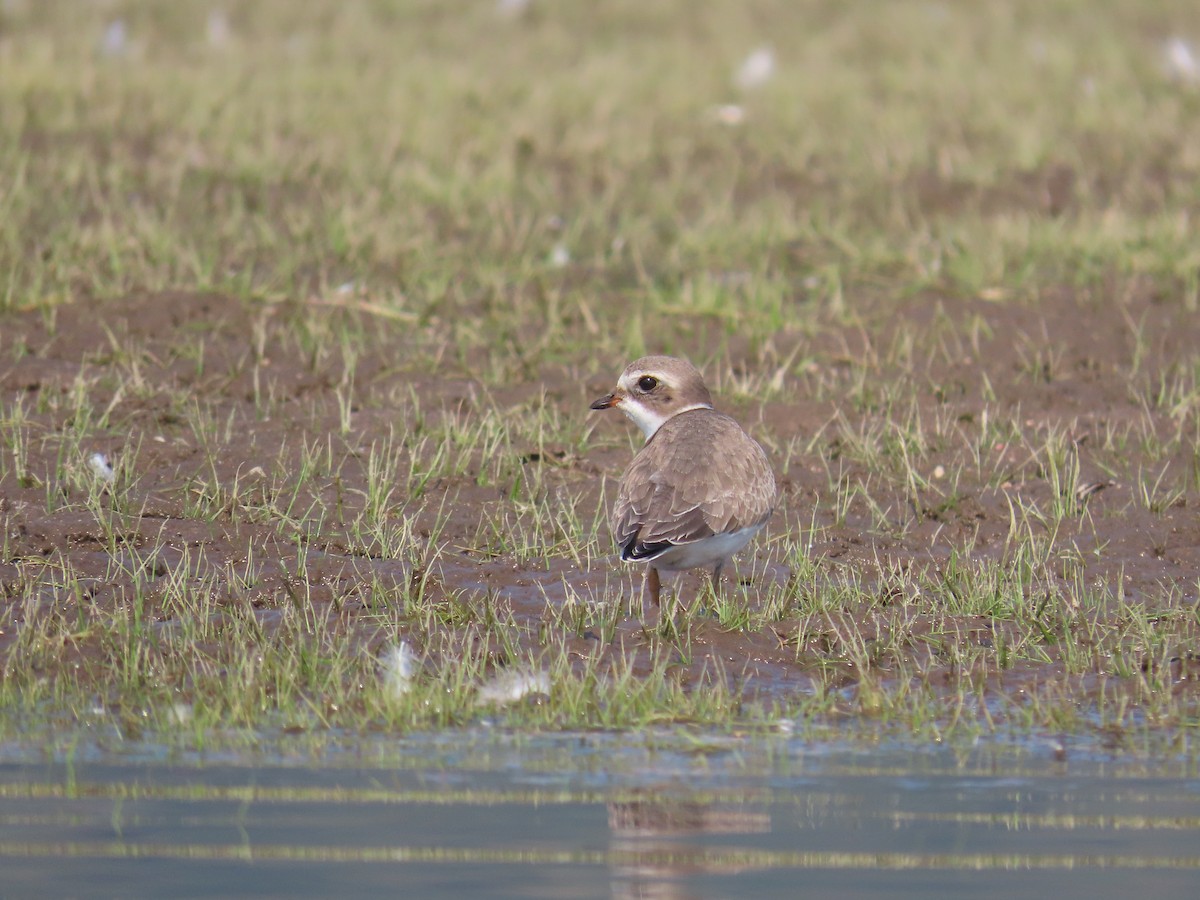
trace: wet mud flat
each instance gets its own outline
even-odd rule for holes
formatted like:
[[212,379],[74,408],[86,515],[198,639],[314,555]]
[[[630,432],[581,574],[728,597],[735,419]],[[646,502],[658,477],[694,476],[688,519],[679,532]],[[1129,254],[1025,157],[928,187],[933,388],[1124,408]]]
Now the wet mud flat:
[[[665,679],[682,697],[715,690],[711,717],[733,721],[750,710],[840,719],[867,718],[919,729],[959,724],[1099,731],[1118,744],[1135,727],[1185,731],[1196,723],[1200,556],[1196,438],[1200,408],[1199,325],[1172,298],[1136,281],[1108,291],[1047,290],[1037,298],[864,297],[853,319],[810,311],[805,327],[752,343],[705,316],[680,317],[676,351],[703,365],[718,401],[766,445],[782,486],[779,509],[761,538],[736,561],[737,580],[724,601],[708,595],[700,577],[685,576],[673,587],[687,611],[671,624],[640,608],[640,573],[617,564],[604,521],[619,473],[637,447],[628,422],[588,415],[587,400],[605,391],[625,361],[585,352],[529,360],[498,346],[463,352],[444,317],[409,318],[363,300],[248,301],[216,294],[146,294],[5,315],[0,323],[3,461],[0,465],[0,659],[8,691],[73,709],[81,696],[125,711],[207,703],[238,719],[295,690],[329,723],[380,722],[379,655],[401,641],[413,650],[418,680],[550,670],[555,687],[528,699],[551,724],[558,680],[592,679],[597,697],[608,678]],[[241,710],[216,686],[235,678],[255,682],[254,701]],[[574,705],[563,723],[617,724]],[[296,669],[272,670],[271,655],[286,649]],[[466,704],[443,712],[451,721],[474,715]]]

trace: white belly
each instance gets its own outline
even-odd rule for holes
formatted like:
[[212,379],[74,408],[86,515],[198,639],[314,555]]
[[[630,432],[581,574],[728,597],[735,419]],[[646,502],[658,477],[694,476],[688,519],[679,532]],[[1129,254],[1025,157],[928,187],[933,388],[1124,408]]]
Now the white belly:
[[649,560],[658,569],[669,571],[677,571],[703,567],[710,568],[725,562],[748,544],[763,526],[759,524],[732,532],[712,536],[695,542],[674,546]]

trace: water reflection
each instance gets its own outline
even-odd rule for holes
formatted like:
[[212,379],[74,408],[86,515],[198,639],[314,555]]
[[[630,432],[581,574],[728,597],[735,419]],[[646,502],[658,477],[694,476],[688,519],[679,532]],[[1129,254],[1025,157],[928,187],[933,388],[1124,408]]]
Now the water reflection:
[[699,875],[715,873],[735,874],[745,866],[727,858],[687,852],[694,841],[684,840],[705,836],[719,837],[769,832],[771,825],[770,815],[764,807],[665,799],[648,795],[639,799],[608,804],[608,821],[613,875],[611,895],[615,898],[657,898],[661,900],[676,900],[694,896],[685,884]]
[[31,748],[0,748],[0,867],[7,896],[105,895],[288,896],[370,895],[658,898],[795,895],[798,884],[810,895],[1011,897],[1014,892],[1090,898],[1129,894],[1200,896],[1200,783],[1192,760],[1062,759],[1048,749],[1006,748],[820,747],[782,738],[747,739],[676,734],[532,736],[459,733],[414,739],[299,747],[281,741],[253,752],[210,755],[171,753],[149,744],[107,750],[81,742],[47,758]]

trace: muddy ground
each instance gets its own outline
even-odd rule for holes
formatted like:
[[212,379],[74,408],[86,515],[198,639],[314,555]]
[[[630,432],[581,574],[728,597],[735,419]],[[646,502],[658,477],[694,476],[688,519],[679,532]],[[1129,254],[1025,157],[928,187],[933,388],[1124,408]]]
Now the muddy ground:
[[[504,549],[483,524],[522,516],[506,485],[478,484],[482,458],[458,476],[432,479],[418,499],[392,493],[389,515],[416,515],[418,534],[435,530],[440,552],[396,560],[346,537],[346,524],[365,503],[367,448],[412,425],[414,396],[424,417],[466,416],[546,400],[589,441],[511,448],[518,468],[541,467],[545,489],[575,496],[577,511],[600,508],[633,449],[632,428],[621,416],[589,414],[587,401],[607,391],[626,359],[523,366],[510,384],[485,385],[450,354],[432,367],[411,326],[363,308],[315,308],[301,302],[261,304],[215,295],[174,293],[62,305],[53,312],[13,312],[0,321],[0,388],[8,410],[21,406],[23,421],[6,429],[25,443],[26,462],[4,466],[0,494],[4,541],[0,572],[0,658],[9,659],[27,618],[48,603],[70,621],[81,603],[90,611],[127,602],[140,566],[164,587],[149,606],[159,628],[179,613],[154,601],[182,576],[251,609],[266,630],[289,604],[304,602],[333,615],[345,639],[372,655],[392,639],[374,614],[381,594],[402,598],[417,583],[435,606],[486,596],[526,626],[516,644],[534,653],[568,588],[586,597],[637,596],[639,581],[611,556],[582,568],[560,551],[548,562]],[[930,296],[863,306],[858,324],[823,323],[813,336],[782,334],[773,353],[806,361],[765,404],[717,399],[772,448],[782,487],[780,507],[765,536],[737,564],[752,607],[771,590],[808,602],[820,583],[800,584],[788,543],[804,548],[821,579],[858,585],[840,614],[857,620],[868,637],[903,618],[910,632],[985,646],[1028,625],[1002,616],[944,616],[942,598],[913,586],[936,581],[952,556],[1001,560],[1013,552],[1013,498],[1048,508],[1057,495],[1078,494],[1078,511],[1054,531],[1055,547],[1077,554],[1088,586],[1120,602],[1172,608],[1171,691],[1191,690],[1187,661],[1194,650],[1200,530],[1196,517],[1195,409],[1146,405],[1163,386],[1194,376],[1200,325],[1178,302],[1135,284],[1095,291],[1053,290],[1030,302]],[[700,681],[716,659],[745,691],[783,699],[818,682],[853,689],[861,675],[838,639],[837,614],[786,615],[758,631],[727,630],[697,609],[690,659],[680,659],[679,678]],[[874,471],[847,450],[845,434],[867,433],[898,413],[849,388],[862,373],[879,384],[906,378],[923,421],[945,420],[977,433],[982,417],[1014,417],[1024,438],[986,445],[983,468],[966,466],[954,492],[938,480],[962,465],[967,443],[933,439],[916,466],[928,483],[910,492],[895,473]],[[1019,659],[984,675],[1002,694],[1067,680],[1083,686],[1112,672],[1064,673],[1062,644],[1076,639],[1068,609],[1051,621],[1059,640],[1044,642],[1045,660]],[[116,545],[84,501],[87,454],[108,453],[129,483]],[[608,635],[583,625],[565,639],[572,655],[628,655],[644,668],[653,638],[634,610]],[[356,334],[355,406],[348,432],[339,401],[346,361],[340,351],[306,357],[295,334],[314,322]],[[334,445],[343,460],[335,480],[317,479],[274,518],[305,445]],[[918,670],[931,685],[960,675],[933,650],[909,639],[910,664],[883,654],[875,682]],[[1078,462],[1078,483],[1056,487],[1034,449],[1051,433],[1067,433]],[[831,497],[831,471],[846,485],[863,485],[877,508],[856,499],[840,514]],[[64,646],[63,664],[106,653],[84,630]],[[694,356],[703,359],[712,325],[699,319],[685,327]],[[891,351],[900,332],[928,336],[911,360]],[[69,398],[83,390],[94,416],[91,424],[72,422]],[[732,343],[731,370],[752,372],[759,360]],[[1159,482],[1161,506],[1143,502],[1144,468]],[[316,501],[337,512],[312,529],[303,514]],[[203,335],[203,366],[178,349]],[[86,597],[60,586],[66,568],[81,578]],[[220,490],[236,482],[243,498],[221,509]],[[686,599],[702,588],[701,578],[688,575],[677,588]],[[1148,443],[1176,441],[1166,458]],[[512,662],[497,645],[491,665]],[[478,629],[463,630],[463,641],[480,641]],[[1064,584],[1055,604],[1075,590]]]

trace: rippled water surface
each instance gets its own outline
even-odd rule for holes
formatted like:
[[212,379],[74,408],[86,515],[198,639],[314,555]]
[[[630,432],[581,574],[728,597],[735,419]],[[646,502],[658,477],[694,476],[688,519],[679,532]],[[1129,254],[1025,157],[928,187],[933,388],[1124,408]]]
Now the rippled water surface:
[[5,896],[321,896],[348,895],[575,897],[885,896],[1066,897],[1200,895],[1200,779],[1190,761],[1073,756],[1049,745],[963,749],[923,746],[810,745],[800,740],[671,733],[635,736],[585,735],[523,736],[470,733],[322,747],[287,747],[232,754],[171,753],[153,745],[108,749],[81,741],[51,753],[0,747],[0,854]]

